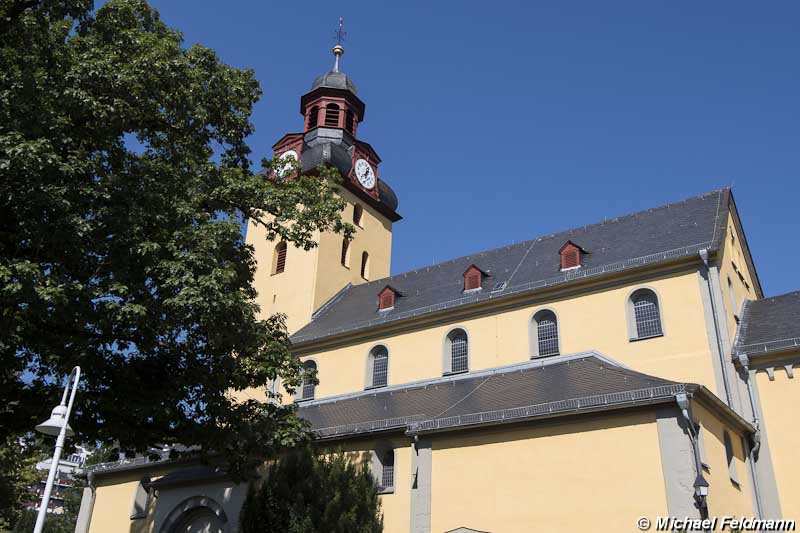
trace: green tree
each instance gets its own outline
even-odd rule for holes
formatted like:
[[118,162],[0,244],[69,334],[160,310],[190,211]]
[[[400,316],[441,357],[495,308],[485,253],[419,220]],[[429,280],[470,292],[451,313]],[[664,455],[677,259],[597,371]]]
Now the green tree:
[[290,388],[299,385],[302,369],[289,350],[288,335],[281,315],[259,320],[253,284],[255,268],[254,250],[243,241],[241,220],[248,219],[267,228],[268,238],[285,240],[304,249],[312,248],[315,231],[334,231],[349,236],[353,228],[339,218],[345,203],[336,194],[338,173],[328,168],[301,177],[291,168],[293,179],[268,179],[252,170],[246,138],[254,131],[248,117],[261,92],[253,71],[228,67],[210,49],[200,46],[183,47],[181,33],[165,25],[145,0],[111,0],[95,11],[90,0],[0,0],[0,435],[21,435],[46,416],[60,397],[60,379],[77,364],[85,371],[71,424],[76,431],[75,442],[98,442],[128,452],[143,452],[153,445],[183,444],[227,456],[234,474],[306,438],[305,428],[291,407],[232,399],[231,391],[264,387],[277,376]]
[[328,456],[318,457],[309,446],[302,446],[271,464],[263,483],[252,485],[241,512],[240,525],[242,533],[260,533],[264,531],[264,524],[269,524],[270,530],[291,533],[374,533],[382,531],[383,527],[380,504],[373,477],[364,462],[358,461],[341,452]]

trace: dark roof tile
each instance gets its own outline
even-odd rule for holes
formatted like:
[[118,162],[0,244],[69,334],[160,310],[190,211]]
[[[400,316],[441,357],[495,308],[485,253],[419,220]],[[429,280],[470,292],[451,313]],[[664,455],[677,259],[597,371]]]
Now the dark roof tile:
[[[721,216],[729,206],[730,189],[723,189],[660,207],[512,245],[467,256],[349,288],[337,296],[337,301],[322,312],[316,313],[312,321],[292,336],[293,342],[300,343],[418,315],[517,293],[610,271],[626,269],[696,253],[702,248],[716,250],[723,237],[727,216]],[[462,273],[473,262],[490,275],[492,283],[508,282],[502,291],[482,291],[464,296]],[[567,272],[560,272],[559,250],[568,239],[587,251],[581,268]],[[405,294],[390,313],[378,315],[375,304],[378,292],[389,283]]]
[[[310,422],[314,430],[322,437],[416,427],[454,426],[484,417],[493,418],[486,413],[504,412],[509,420],[515,420],[514,413],[526,418],[538,414],[536,407],[549,414],[564,410],[569,411],[581,406],[591,407],[673,396],[683,384],[635,372],[595,353],[587,353],[530,362],[477,373],[449,377],[382,390],[347,395],[301,404],[298,415]],[[602,401],[597,401],[596,396],[604,396]]]
[[735,348],[738,352],[751,354],[770,353],[795,348],[800,349],[800,295],[799,291],[778,296],[745,302]]

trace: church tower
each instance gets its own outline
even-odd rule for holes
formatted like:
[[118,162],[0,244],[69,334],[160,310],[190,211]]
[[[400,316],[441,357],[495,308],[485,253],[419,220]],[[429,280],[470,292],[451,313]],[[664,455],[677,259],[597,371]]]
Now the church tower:
[[307,252],[288,243],[266,241],[264,229],[248,224],[247,242],[255,247],[258,264],[255,286],[258,292],[258,301],[264,314],[286,313],[288,332],[293,333],[310,321],[314,312],[349,284],[355,285],[388,276],[390,272],[392,224],[401,218],[397,212],[398,198],[379,173],[380,158],[371,145],[357,137],[357,130],[365,115],[365,105],[358,96],[355,84],[339,67],[344,48],[339,44],[332,49],[335,58],[333,70],[316,77],[309,91],[300,98],[300,112],[303,117],[303,132],[285,134],[272,147],[276,155],[296,158],[303,174],[314,174],[320,165],[325,164],[338,169],[344,181],[339,193],[347,204],[342,216],[344,221],[352,223],[357,230],[351,241],[345,241],[341,235],[325,232],[314,235],[319,246]]

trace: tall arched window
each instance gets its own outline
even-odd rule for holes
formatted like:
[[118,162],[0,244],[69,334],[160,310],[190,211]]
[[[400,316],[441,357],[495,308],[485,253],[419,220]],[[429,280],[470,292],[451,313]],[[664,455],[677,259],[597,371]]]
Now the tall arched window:
[[385,493],[394,491],[395,479],[395,451],[389,442],[379,442],[376,446],[371,455],[371,468],[373,477],[379,493]]
[[469,370],[469,354],[468,337],[466,331],[460,328],[456,328],[449,332],[445,338],[444,349],[444,374],[465,372]]
[[354,133],[355,119],[353,111],[348,108],[345,115],[345,128],[348,132],[352,134]]
[[316,374],[317,370],[316,362],[312,360],[308,360],[303,363],[303,367],[304,375],[300,389],[300,396],[297,400],[309,400],[314,399],[317,380]]
[[394,466],[395,459],[394,454],[394,450],[386,450],[383,454],[381,463],[382,463],[381,481],[380,486],[386,488],[394,486]]
[[360,274],[363,279],[368,280],[369,278],[369,254],[365,250],[362,254],[361,267]]
[[532,323],[532,336],[535,341],[533,345],[533,357],[539,357],[557,355],[560,353],[559,344],[559,338],[557,318],[554,312],[550,310],[541,310],[534,315]]
[[308,130],[315,128],[318,124],[318,120],[319,110],[318,106],[314,106],[309,110],[308,123]]
[[382,345],[378,345],[371,349],[368,356],[367,367],[367,388],[385,387],[388,382],[388,364],[389,358],[388,349]]
[[629,335],[632,340],[644,339],[663,335],[663,331],[658,298],[655,292],[650,289],[640,289],[633,292],[629,298],[628,307]]
[[735,293],[732,281],[728,276],[727,282],[729,294],[729,298],[732,309],[732,314],[738,317],[738,311],[739,311]]
[[286,264],[287,248],[287,243],[282,241],[275,246],[274,253],[272,273],[277,274],[284,272]]
[[723,434],[723,438],[729,475],[730,480],[738,486],[739,484],[738,472],[736,466],[734,449],[729,432],[726,429]]
[[339,127],[340,108],[336,103],[331,103],[326,106],[325,111],[325,126],[330,127]]
[[341,265],[349,268],[350,264],[350,240],[344,239],[342,244],[341,257]]
[[359,227],[363,227],[362,220],[363,222],[363,209],[360,205],[356,204],[354,207],[353,216],[353,223]]

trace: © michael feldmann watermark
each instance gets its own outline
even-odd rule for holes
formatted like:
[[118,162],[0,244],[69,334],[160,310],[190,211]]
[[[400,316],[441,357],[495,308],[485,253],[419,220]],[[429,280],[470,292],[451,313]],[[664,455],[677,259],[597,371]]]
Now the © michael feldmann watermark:
[[707,519],[700,519],[685,517],[677,517],[659,516],[653,521],[645,516],[637,519],[636,524],[639,530],[648,532],[652,527],[656,531],[678,531],[682,532],[701,531],[728,531],[733,532],[760,531],[796,531],[796,520],[782,520],[760,519],[753,517],[737,517],[733,516],[711,517]]

